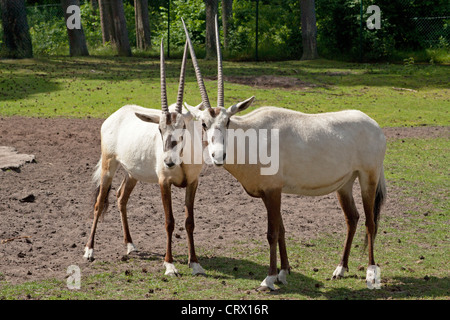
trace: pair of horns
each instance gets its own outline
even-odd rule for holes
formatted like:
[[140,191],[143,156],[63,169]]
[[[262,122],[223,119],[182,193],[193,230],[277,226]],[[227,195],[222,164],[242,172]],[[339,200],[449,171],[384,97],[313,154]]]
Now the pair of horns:
[[[190,53],[193,63],[195,71],[197,81],[200,91],[202,99],[203,106],[206,108],[211,108],[211,107],[207,93],[196,57],[191,40],[184,21],[183,18],[181,18],[186,35],[186,40],[189,45]],[[218,86],[217,107],[224,107],[224,88],[223,79],[222,60],[220,44],[219,30],[218,23],[218,18],[215,14],[215,31],[217,51],[218,69]]]
[[[163,40],[161,40],[160,57],[160,67],[161,89],[161,106],[162,112],[169,112],[167,99],[166,80],[165,64],[164,53]],[[182,106],[184,91],[185,78],[185,74],[187,55],[187,51],[188,43],[186,42],[184,50],[183,58],[181,68],[179,83],[177,98],[176,105],[176,113],[182,113]]]

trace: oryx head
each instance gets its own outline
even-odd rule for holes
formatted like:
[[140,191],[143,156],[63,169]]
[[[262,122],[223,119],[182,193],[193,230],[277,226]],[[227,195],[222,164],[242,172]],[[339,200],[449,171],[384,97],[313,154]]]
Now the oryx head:
[[233,105],[227,109],[224,106],[224,89],[221,51],[217,15],[215,17],[215,28],[217,52],[218,70],[218,88],[217,105],[214,109],[210,103],[198,64],[189,34],[187,30],[183,18],[182,20],[194,67],[196,76],[202,99],[202,103],[196,107],[191,107],[185,103],[186,108],[199,120],[202,122],[202,126],[207,138],[209,155],[212,161],[216,166],[220,166],[225,163],[227,142],[227,131],[230,121],[231,116],[248,108],[254,100],[254,96],[246,100]]
[[162,111],[161,116],[159,115],[136,113],[137,117],[145,122],[156,123],[159,125],[159,129],[163,143],[163,160],[165,168],[172,168],[177,164],[178,166],[181,162],[182,152],[184,143],[183,140],[183,136],[187,121],[192,120],[192,116],[190,113],[184,114],[182,112],[182,106],[184,90],[186,61],[187,59],[187,48],[188,44],[186,43],[182,62],[177,99],[174,112],[169,111],[169,107],[167,102],[166,81],[164,53],[163,42],[161,40],[160,66],[161,88],[161,107]]

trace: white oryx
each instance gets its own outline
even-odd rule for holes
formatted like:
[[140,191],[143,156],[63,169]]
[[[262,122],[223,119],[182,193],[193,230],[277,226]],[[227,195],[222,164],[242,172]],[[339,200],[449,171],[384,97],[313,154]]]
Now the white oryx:
[[[261,288],[273,290],[276,280],[286,284],[286,276],[290,270],[286,249],[285,232],[280,211],[282,193],[315,196],[325,195],[336,190],[347,224],[347,236],[341,261],[333,274],[333,278],[343,277],[348,268],[348,258],[359,215],[353,199],[352,190],[355,179],[359,180],[366,219],[366,239],[369,249],[369,264],[366,281],[369,288],[379,288],[379,269],[375,264],[373,249],[380,211],[386,195],[386,191],[383,164],[386,147],[386,139],[381,129],[375,121],[360,111],[352,110],[319,114],[306,114],[277,107],[263,107],[243,116],[232,116],[249,107],[254,97],[225,109],[223,103],[223,93],[222,66],[218,28],[216,19],[216,35],[218,63],[218,103],[216,108],[211,108],[188,32],[185,27],[186,35],[202,98],[202,107],[187,107],[201,123],[208,138],[208,153],[215,165],[221,165],[239,181],[250,196],[262,198],[267,210],[268,220],[267,238],[270,246],[270,265],[268,275],[261,284]],[[278,141],[272,140],[272,135],[268,135],[267,146],[278,142],[279,168],[274,175],[261,175],[261,169],[265,166],[260,162],[255,164],[243,163],[239,164],[236,158],[237,150],[227,150],[227,129],[257,130],[278,130]],[[277,243],[280,250],[281,270],[277,276]],[[247,156],[250,149],[248,142],[245,146]],[[227,152],[235,156],[227,158]]]
[[[171,191],[171,185],[186,188],[185,203],[186,220],[185,225],[187,233],[189,253],[189,265],[193,270],[193,274],[205,274],[199,263],[195,253],[193,233],[194,225],[193,204],[198,183],[198,179],[202,166],[201,162],[196,164],[192,161],[183,162],[184,157],[192,155],[191,149],[182,151],[184,147],[194,148],[194,143],[187,143],[183,133],[195,131],[193,117],[189,112],[183,114],[182,110],[187,52],[187,42],[185,48],[181,69],[177,102],[169,107],[167,101],[163,44],[161,41],[161,111],[149,109],[134,105],[127,105],[114,112],[101,126],[101,157],[93,178],[98,187],[91,233],[85,248],[84,257],[89,260],[93,260],[94,237],[98,220],[105,210],[113,177],[119,165],[123,167],[127,173],[117,192],[118,205],[121,215],[125,243],[127,247],[127,254],[135,250],[128,227],[126,205],[133,189],[138,181],[160,184],[162,200],[165,213],[165,224],[167,235],[167,247],[164,262],[166,270],[165,275],[179,275],[173,263],[171,244],[174,221],[172,210]],[[197,136],[190,133],[190,137]]]

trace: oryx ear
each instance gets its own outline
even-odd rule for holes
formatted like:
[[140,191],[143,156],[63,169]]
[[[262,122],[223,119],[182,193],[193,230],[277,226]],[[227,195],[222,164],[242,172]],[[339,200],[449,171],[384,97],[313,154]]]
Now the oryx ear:
[[195,106],[191,106],[185,102],[184,101],[184,105],[185,107],[188,111],[194,118],[198,118],[198,115],[199,117],[201,111],[204,110],[203,103],[201,103],[194,107]]
[[255,98],[255,96],[252,96],[246,100],[238,103],[228,108],[227,113],[231,116],[248,108],[253,102]]
[[159,124],[160,120],[160,116],[158,115],[153,114],[149,114],[135,113],[136,116],[143,121],[153,123]]
[[194,116],[186,107],[182,106],[182,115],[185,120],[186,121],[190,121],[194,119]]

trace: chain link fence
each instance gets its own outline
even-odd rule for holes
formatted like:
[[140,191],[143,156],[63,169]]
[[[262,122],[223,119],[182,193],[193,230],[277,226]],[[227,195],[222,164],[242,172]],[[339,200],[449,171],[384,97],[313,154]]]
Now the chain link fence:
[[[342,47],[339,51],[348,52],[350,46],[353,51],[368,57],[372,46],[385,47],[381,58],[388,58],[391,51],[385,48],[419,50],[429,48],[445,48],[450,50],[450,4],[441,6],[437,9],[433,7],[420,7],[413,1],[402,0],[396,1],[396,5],[384,5],[385,1],[380,2],[382,20],[381,31],[371,32],[366,29],[365,24],[369,15],[366,11],[369,4],[376,4],[378,1],[344,0],[316,0],[316,12],[318,28],[318,39],[324,39],[331,36],[330,30],[337,28],[330,19],[335,13],[326,11],[334,5],[339,14],[336,19],[342,21],[343,32],[348,39],[335,40],[336,45],[330,45],[333,41],[319,42],[319,55],[330,57],[340,56],[334,50],[346,42],[348,47]],[[279,17],[284,11],[295,17],[300,15],[298,0],[272,1],[245,0],[238,7],[235,0],[232,39],[229,46],[234,46],[235,52],[245,51],[244,59],[254,59],[253,51],[258,53],[260,59],[275,59],[277,55],[281,59],[299,59],[301,55],[301,28],[288,25],[280,25],[279,19],[271,25],[271,21],[275,21],[270,12],[276,12]],[[63,10],[59,1],[53,4],[37,4],[11,8],[11,3],[21,3],[22,1],[0,0],[0,16],[2,20],[0,27],[0,57],[27,57],[29,54],[26,43],[31,40],[32,52],[33,56],[69,55],[68,39]],[[177,5],[181,1],[158,0],[159,8],[150,8],[152,40],[154,46],[162,37],[171,39],[170,47],[175,51],[182,48],[175,33],[176,28],[170,28],[167,24],[178,20]],[[98,8],[93,10],[88,1],[81,0],[82,24],[90,50],[103,46]],[[133,5],[131,1],[126,1],[125,12],[131,46],[136,46]],[[204,40],[204,30],[192,30],[197,43],[201,47]],[[259,12],[260,30],[256,29],[256,7],[259,2]],[[259,36],[259,46],[255,47],[255,36],[251,34],[257,32]],[[270,52],[278,45],[285,46],[270,56]],[[360,34],[360,26],[364,26],[364,36]],[[173,18],[168,18],[168,4]],[[14,15],[27,18],[14,19]],[[205,26],[197,22],[197,28]],[[330,24],[328,29],[322,27],[326,24]],[[279,34],[268,37],[274,32]],[[199,17],[204,16],[200,11]]]
[[423,47],[436,47],[447,46],[450,42],[450,14],[449,16],[431,17],[417,17],[411,18],[414,22],[417,32],[419,36],[419,41]]

